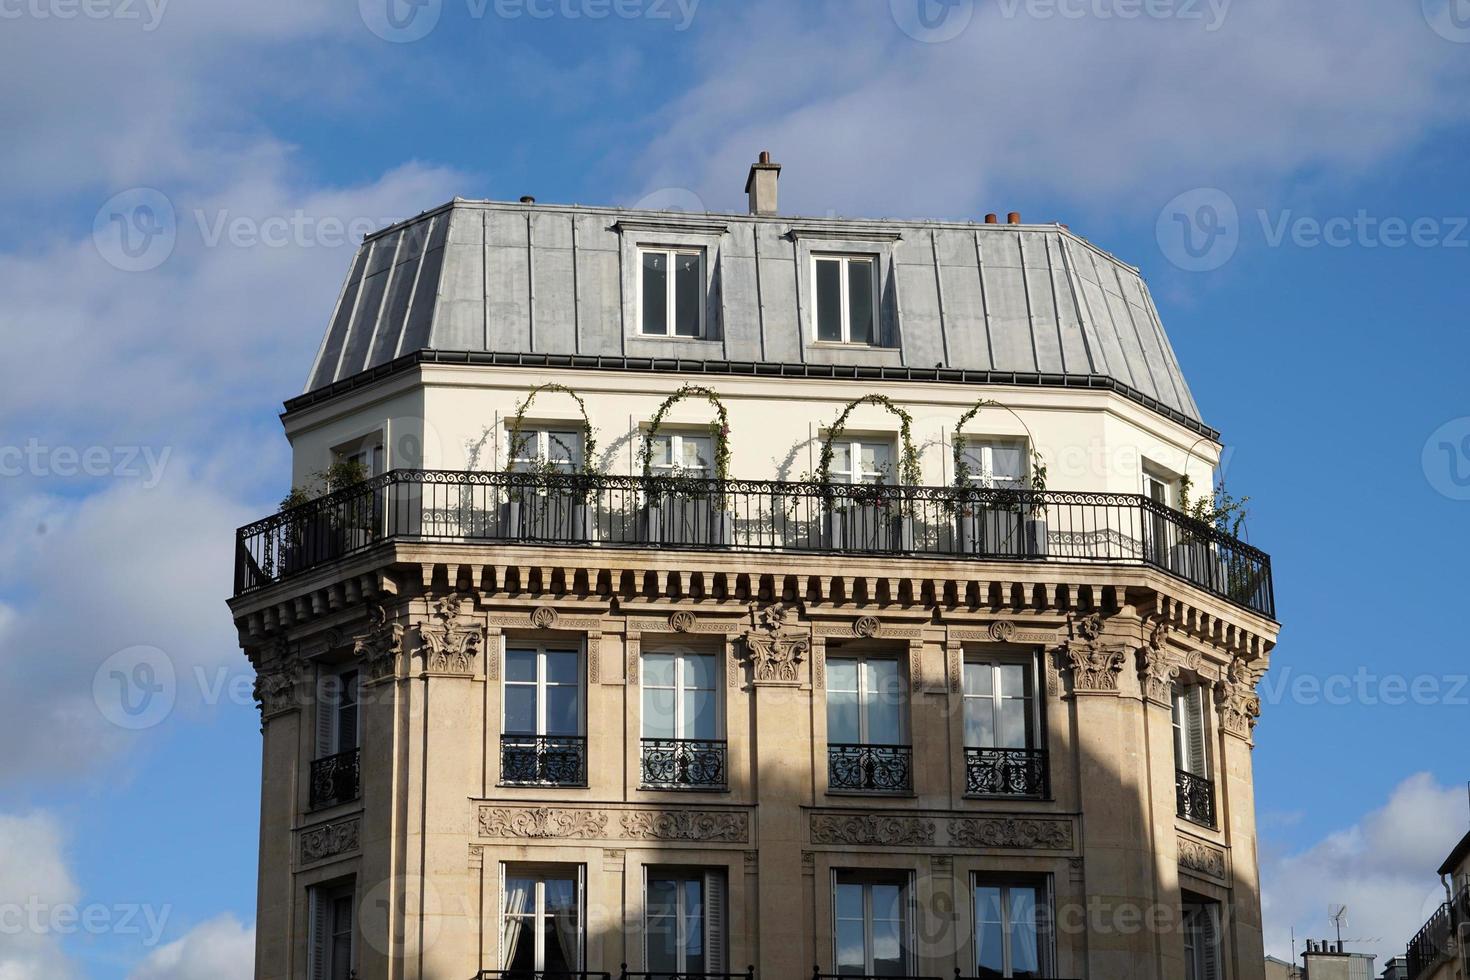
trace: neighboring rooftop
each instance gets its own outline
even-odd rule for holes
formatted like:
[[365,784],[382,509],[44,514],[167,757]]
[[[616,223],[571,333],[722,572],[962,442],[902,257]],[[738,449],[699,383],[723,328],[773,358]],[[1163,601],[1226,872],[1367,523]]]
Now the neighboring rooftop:
[[[952,380],[1098,386],[1102,381],[1170,417],[1201,428],[1200,415],[1139,271],[1054,224],[989,223],[811,218],[775,214],[776,168],[765,155],[750,176],[751,214],[720,214],[457,200],[368,237],[357,252],[305,390],[315,393],[423,350],[463,353],[466,361],[572,356],[606,367],[641,359],[793,366],[874,369],[875,375],[965,372]],[[706,339],[640,336],[636,331],[638,246],[701,246],[707,256]],[[813,343],[810,255],[861,250],[879,255],[879,338],[873,347]]]

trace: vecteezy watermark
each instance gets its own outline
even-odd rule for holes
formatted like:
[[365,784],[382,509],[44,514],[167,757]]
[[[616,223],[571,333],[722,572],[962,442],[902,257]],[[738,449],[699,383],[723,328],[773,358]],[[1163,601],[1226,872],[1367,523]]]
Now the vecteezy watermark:
[[1470,674],[1432,675],[1378,674],[1361,665],[1353,674],[1340,673],[1325,676],[1297,672],[1289,665],[1278,670],[1271,670],[1261,681],[1257,691],[1267,706],[1285,703],[1296,705],[1341,707],[1351,705],[1374,707],[1470,707]]
[[[1379,216],[1361,208],[1353,214],[1324,217],[1304,215],[1288,208],[1274,213],[1264,208],[1253,212],[1263,245],[1270,248],[1396,249],[1415,248],[1470,249],[1470,216],[1419,217]],[[1221,268],[1235,256],[1246,228],[1235,201],[1219,188],[1200,188],[1180,194],[1162,208],[1156,226],[1156,238],[1165,257],[1184,271],[1211,271]]]
[[1422,9],[1425,20],[1434,31],[1442,37],[1455,43],[1470,44],[1470,0],[1421,0]]
[[1470,417],[1460,417],[1446,422],[1433,432],[1424,445],[1421,461],[1425,475],[1432,488],[1447,498],[1455,500],[1470,500]]
[[1181,270],[1197,272],[1212,271],[1225,265],[1234,256],[1240,242],[1240,225],[1238,209],[1231,196],[1217,188],[1198,188],[1176,196],[1161,210],[1156,226],[1156,238],[1164,255]]
[[911,38],[924,43],[941,43],[953,40],[963,34],[973,20],[975,9],[975,0],[890,0],[890,13],[896,25]]
[[143,488],[153,489],[160,483],[172,449],[166,446],[159,450],[149,446],[92,446],[81,448],[65,445],[49,446],[32,437],[23,445],[0,445],[0,478],[12,478],[21,476],[70,478],[77,477],[141,479]]
[[157,30],[170,0],[0,0],[0,20],[19,20],[24,19],[70,21],[79,19],[98,20],[137,21],[145,32]]
[[172,905],[155,906],[144,904],[122,903],[110,905],[96,903],[85,905],[46,902],[34,895],[25,900],[0,902],[0,935],[9,936],[31,935],[68,936],[82,934],[92,936],[140,936],[142,946],[151,948],[159,944],[172,911]]
[[1169,20],[1201,24],[1206,32],[1219,31],[1228,16],[1232,0],[998,0],[997,4],[1004,19],[1012,20],[1021,17],[1038,20]]
[[98,252],[107,263],[120,270],[130,272],[150,271],[163,264],[173,253],[177,239],[177,222],[173,204],[165,194],[153,188],[140,187],[130,189],[113,196],[99,208],[94,220],[93,241]]
[[93,686],[94,701],[99,711],[109,722],[128,730],[139,731],[151,728],[162,722],[171,712],[177,697],[177,679],[173,662],[162,650],[148,646],[134,646],[114,653],[101,664],[94,675]]
[[709,210],[702,198],[690,189],[679,187],[665,187],[647,193],[632,205],[632,209],[643,210],[677,211],[691,213],[703,213]]
[[[692,24],[701,0],[464,0],[467,17],[475,21],[491,16],[505,20],[531,19],[536,20],[554,19],[600,21],[608,19],[671,21],[676,32],[687,31]],[[444,0],[359,0],[359,11],[364,24],[377,37],[393,43],[410,43],[425,38],[437,27],[444,13]]]

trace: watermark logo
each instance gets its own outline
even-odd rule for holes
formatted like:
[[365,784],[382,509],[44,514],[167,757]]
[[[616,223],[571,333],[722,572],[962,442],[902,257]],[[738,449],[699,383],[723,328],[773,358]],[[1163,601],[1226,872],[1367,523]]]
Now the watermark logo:
[[1200,24],[1207,33],[1216,32],[1223,26],[1228,16],[1232,0],[997,0],[1002,18],[1012,20],[1023,15],[1029,19],[1046,21],[1056,19],[1070,20],[1129,21],[1140,20],[1175,21]]
[[174,206],[167,196],[154,188],[138,187],[121,192],[104,203],[94,218],[93,241],[100,256],[113,267],[125,272],[140,272],[153,270],[165,262],[172,254],[177,240],[177,221]]
[[371,32],[383,40],[393,43],[409,43],[423,39],[436,27],[442,15],[443,0],[359,0],[359,9],[362,20]]
[[908,36],[923,43],[937,44],[953,40],[965,32],[973,19],[975,11],[975,0],[890,0],[890,11],[895,24]]
[[118,727],[136,731],[151,728],[162,722],[171,712],[177,697],[177,677],[172,661],[163,651],[151,646],[135,646],[117,652],[106,659],[95,673],[93,683],[93,699],[102,716]]
[[1239,211],[1233,199],[1225,192],[1216,188],[1199,188],[1178,195],[1161,210],[1156,227],[1156,237],[1163,254],[1176,266],[1184,271],[1203,272],[1216,270],[1228,263],[1239,247],[1240,237]]
[[647,193],[632,205],[632,209],[645,210],[674,211],[692,213],[705,213],[709,210],[704,201],[694,191],[681,187],[665,187]]
[[437,890],[429,879],[415,875],[394,876],[377,883],[364,894],[359,907],[359,922],[363,938],[368,946],[381,955],[407,960],[435,946],[440,938],[445,909]]
[[17,20],[22,19],[70,21],[80,18],[93,21],[110,20],[125,22],[139,22],[144,33],[151,33],[159,27],[170,0],[0,0],[0,20]]
[[8,900],[0,903],[0,936],[136,936],[143,947],[152,948],[159,944],[172,911],[172,905],[153,906],[129,903],[76,905],[71,903],[50,904],[35,895],[23,901]]
[[1422,10],[1426,21],[1435,32],[1445,39],[1455,43],[1470,44],[1470,0],[1421,0]]
[[1452,500],[1470,500],[1470,417],[1461,417],[1444,423],[1430,435],[1423,448],[1421,462],[1428,482],[1435,491]]

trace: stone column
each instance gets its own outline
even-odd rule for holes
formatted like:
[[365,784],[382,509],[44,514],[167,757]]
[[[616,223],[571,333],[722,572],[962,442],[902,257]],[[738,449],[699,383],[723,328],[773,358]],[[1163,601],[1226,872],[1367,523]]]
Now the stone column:
[[[1137,651],[1138,677],[1147,733],[1148,756],[1145,768],[1152,802],[1151,841],[1158,863],[1153,902],[1158,914],[1168,913],[1170,923],[1175,923],[1180,905],[1180,884],[1178,866],[1176,771],[1172,710],[1174,687],[1181,670],[1180,660],[1168,649],[1168,628],[1161,622],[1150,627],[1147,638]],[[1172,928],[1157,937],[1159,977],[1181,977],[1185,975],[1183,935]]]
[[[758,888],[772,882],[790,881],[794,868],[802,867],[804,834],[802,804],[812,796],[811,684],[804,663],[813,645],[810,630],[795,626],[792,613],[779,602],[764,608],[743,638],[753,686],[754,717],[752,725],[758,850],[757,865]],[[763,886],[758,940],[760,977],[801,977],[810,974],[814,953],[811,944],[812,926],[793,895],[777,896]]]
[[282,642],[271,655],[261,654],[254,691],[262,716],[262,783],[258,877],[255,975],[258,980],[285,980],[291,976],[291,959],[296,930],[292,928],[297,906],[293,875],[292,832],[298,797],[303,716],[302,664]]
[[1225,960],[1234,962],[1229,974],[1242,980],[1256,980],[1263,976],[1264,951],[1253,786],[1252,732],[1260,713],[1260,701],[1255,689],[1263,669],[1238,657],[1233,660],[1224,679],[1216,687],[1215,698],[1220,720],[1220,791],[1217,802],[1222,827],[1231,850],[1232,879],[1230,928],[1226,934]]

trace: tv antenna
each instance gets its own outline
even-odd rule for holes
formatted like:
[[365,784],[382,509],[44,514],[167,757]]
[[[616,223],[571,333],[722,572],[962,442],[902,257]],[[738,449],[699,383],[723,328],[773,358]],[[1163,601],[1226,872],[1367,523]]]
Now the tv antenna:
[[1344,904],[1333,904],[1329,906],[1329,917],[1336,929],[1337,940],[1340,950],[1342,941],[1342,929],[1347,920],[1347,906]]

